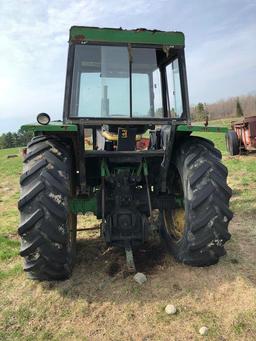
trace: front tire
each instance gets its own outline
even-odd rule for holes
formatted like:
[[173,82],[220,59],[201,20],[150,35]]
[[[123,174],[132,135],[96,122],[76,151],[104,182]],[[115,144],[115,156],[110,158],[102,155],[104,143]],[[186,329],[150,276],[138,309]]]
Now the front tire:
[[176,149],[174,156],[173,162],[170,167],[171,171],[168,181],[168,187],[170,192],[175,193],[175,195],[183,198],[184,206],[179,208],[166,209],[161,212],[161,233],[166,243],[169,250],[179,262],[194,266],[206,266],[217,263],[220,257],[225,254],[224,243],[231,238],[228,229],[228,224],[233,215],[229,208],[229,202],[232,192],[230,188],[227,184],[227,169],[221,162],[221,153],[216,149],[211,141],[197,137],[187,137]]
[[27,154],[24,160],[24,171],[20,179],[21,191],[21,197],[18,204],[20,212],[20,224],[18,230],[21,240],[21,247],[20,254],[24,259],[24,269],[28,274],[30,278],[40,280],[60,280],[68,278],[71,275],[75,257],[76,229],[76,216],[71,213],[68,207],[68,201],[71,197],[73,193],[72,178],[72,166],[71,155],[69,146],[57,138],[41,136],[34,137],[28,145]]

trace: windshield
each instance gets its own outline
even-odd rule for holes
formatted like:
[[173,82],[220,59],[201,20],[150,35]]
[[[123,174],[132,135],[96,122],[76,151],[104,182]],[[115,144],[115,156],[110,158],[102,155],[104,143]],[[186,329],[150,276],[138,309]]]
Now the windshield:
[[[178,67],[174,68],[172,62],[170,70],[162,67],[160,73],[159,63],[161,56],[167,58],[162,49],[119,46],[77,45],[75,48],[75,55],[72,84],[71,105],[70,116],[94,118],[100,117],[101,118],[125,118],[129,117],[140,118],[146,117],[159,118],[166,116],[175,117],[179,117],[182,113],[182,106]],[[166,96],[163,96],[163,79],[167,79],[165,87]],[[163,97],[168,102],[164,106]],[[164,116],[164,107],[167,108]],[[164,70],[166,77],[162,76]]]

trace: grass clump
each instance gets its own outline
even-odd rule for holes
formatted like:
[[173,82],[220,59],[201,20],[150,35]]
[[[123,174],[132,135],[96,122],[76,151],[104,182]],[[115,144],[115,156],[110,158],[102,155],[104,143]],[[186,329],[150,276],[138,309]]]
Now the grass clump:
[[0,260],[2,261],[9,260],[17,256],[19,252],[19,241],[10,239],[8,237],[0,235]]
[[256,339],[256,311],[246,311],[238,314],[238,316],[234,319],[233,324],[233,329],[236,335],[246,335],[252,337],[254,336]]
[[0,270],[0,280],[9,279],[7,278],[14,277],[20,275],[23,271],[22,266],[19,264],[17,264],[15,265],[9,269],[7,270]]

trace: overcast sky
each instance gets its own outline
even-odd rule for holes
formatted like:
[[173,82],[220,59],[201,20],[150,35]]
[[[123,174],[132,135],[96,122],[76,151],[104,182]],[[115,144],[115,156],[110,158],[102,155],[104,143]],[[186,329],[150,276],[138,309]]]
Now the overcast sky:
[[62,114],[69,28],[73,25],[132,28],[143,27],[152,29],[184,31],[186,39],[186,54],[190,102],[212,102],[219,99],[250,93],[256,90],[256,0],[136,0],[115,0],[75,0],[0,0],[0,132],[14,131],[18,129],[21,124],[34,121],[38,112],[48,112],[52,118],[61,119]]

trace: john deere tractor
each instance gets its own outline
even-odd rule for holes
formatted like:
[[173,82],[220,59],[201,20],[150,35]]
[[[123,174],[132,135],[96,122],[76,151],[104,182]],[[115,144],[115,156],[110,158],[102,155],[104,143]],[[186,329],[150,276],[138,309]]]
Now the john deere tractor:
[[226,132],[225,128],[192,126],[190,120],[184,49],[184,33],[141,29],[130,30],[74,26],[70,30],[63,117],[63,121],[52,121],[47,113],[37,114],[37,124],[25,125],[22,129],[33,130],[35,136],[28,145],[24,161],[24,170],[20,179],[21,197],[18,204],[21,220],[18,230],[21,240],[21,254],[25,262],[24,269],[31,278],[41,280],[57,280],[67,278],[71,275],[75,260],[77,221],[77,214],[92,212],[101,220],[100,231],[107,245],[121,247],[125,249],[129,270],[135,270],[136,262],[133,258],[133,250],[159,232],[166,243],[167,248],[177,261],[194,266],[206,266],[217,263],[220,257],[225,254],[224,243],[231,238],[227,228],[232,216],[229,206],[231,190],[227,183],[227,169],[221,162],[221,154],[210,140],[191,135],[196,131]]

